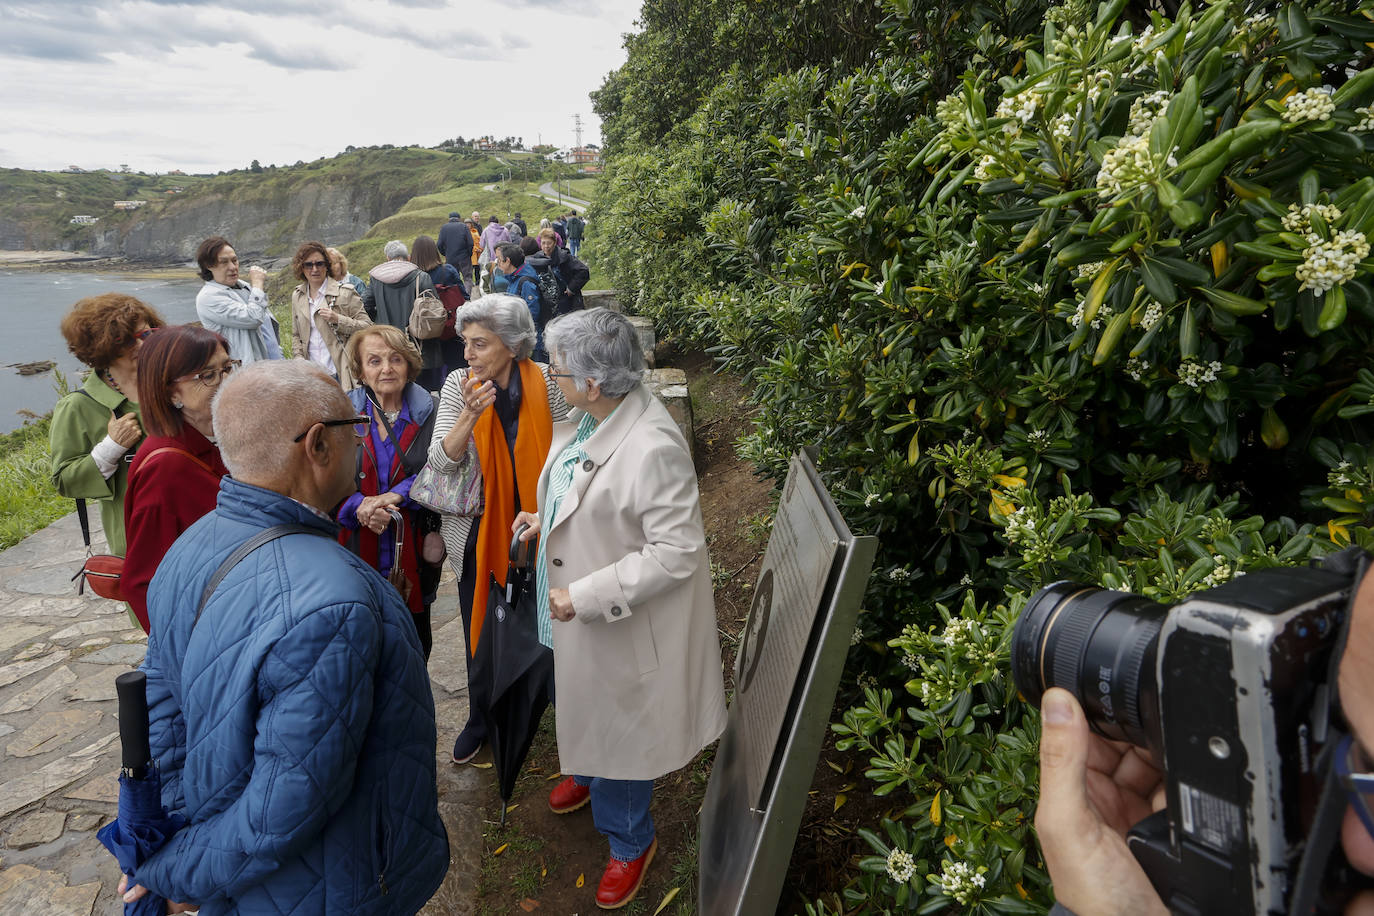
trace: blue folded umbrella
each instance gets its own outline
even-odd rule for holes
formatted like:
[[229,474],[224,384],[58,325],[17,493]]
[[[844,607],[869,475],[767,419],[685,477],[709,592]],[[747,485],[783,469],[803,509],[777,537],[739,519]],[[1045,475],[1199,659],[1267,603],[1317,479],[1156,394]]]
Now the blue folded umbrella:
[[[117,819],[99,830],[96,837],[116,858],[122,871],[130,877],[130,887],[137,883],[137,869],[185,825],[185,820],[180,814],[169,814],[162,804],[160,776],[150,754],[146,694],[146,675],[139,670],[120,675],[116,680],[123,761],[121,772]],[[151,892],[136,901],[125,905],[125,916],[162,916],[165,912],[165,899]]]

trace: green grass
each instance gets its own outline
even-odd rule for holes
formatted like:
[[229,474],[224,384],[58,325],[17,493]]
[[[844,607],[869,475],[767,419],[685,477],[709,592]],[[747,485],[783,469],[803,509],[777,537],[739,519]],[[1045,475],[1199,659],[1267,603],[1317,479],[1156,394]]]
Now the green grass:
[[0,435],[0,549],[7,548],[73,510],[72,501],[59,496],[50,479],[49,432],[50,417],[44,417],[12,432]]
[[579,178],[566,182],[565,193],[569,193],[573,196],[591,203],[597,201],[597,190],[600,179],[594,178]]

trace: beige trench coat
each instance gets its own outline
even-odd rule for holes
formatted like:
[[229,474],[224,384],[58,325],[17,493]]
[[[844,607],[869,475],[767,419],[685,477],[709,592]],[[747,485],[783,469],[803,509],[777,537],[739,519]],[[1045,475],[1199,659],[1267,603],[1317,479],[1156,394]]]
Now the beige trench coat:
[[[721,658],[706,542],[695,472],[684,438],[664,406],[641,385],[633,390],[582,446],[589,458],[577,467],[556,519],[541,521],[550,588],[569,588],[576,616],[572,621],[553,623],[558,748],[562,773],[616,779],[648,780],[679,769],[722,733],[726,720]],[[555,424],[551,449],[540,479],[537,504],[545,508],[550,467],[571,440],[581,413],[573,410],[568,421]]]
[[[325,284],[326,304],[341,315],[336,329],[323,318],[316,318],[316,323],[339,374],[340,386],[347,392],[358,384],[349,371],[343,349],[348,338],[358,330],[372,324],[366,313],[361,298],[352,286],[329,278]],[[310,334],[309,301],[306,284],[302,283],[293,290],[291,302],[293,349],[295,358],[309,359],[308,343]]]

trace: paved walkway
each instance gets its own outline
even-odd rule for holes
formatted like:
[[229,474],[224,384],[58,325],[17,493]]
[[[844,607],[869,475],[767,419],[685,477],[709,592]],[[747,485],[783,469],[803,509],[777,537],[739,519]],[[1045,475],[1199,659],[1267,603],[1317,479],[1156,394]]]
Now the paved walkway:
[[545,199],[555,203],[560,203],[565,206],[576,207],[584,212],[592,206],[591,202],[564,193],[560,195],[552,182],[546,182],[539,187],[539,192]]
[[[119,755],[115,676],[140,664],[146,651],[146,636],[131,621],[122,604],[88,594],[79,597],[70,578],[85,556],[74,513],[0,554],[0,821],[0,916],[114,916],[124,911],[115,891],[119,876],[114,861],[95,838],[95,830],[115,817]],[[438,722],[438,785],[440,809],[449,832],[452,862],[444,885],[423,913],[475,915],[483,832],[482,805],[495,812],[499,803],[489,771],[449,764],[451,741],[468,713],[461,622],[457,615],[456,588],[449,572],[434,608],[435,640],[430,665]],[[91,513],[98,552],[105,548],[97,511]]]

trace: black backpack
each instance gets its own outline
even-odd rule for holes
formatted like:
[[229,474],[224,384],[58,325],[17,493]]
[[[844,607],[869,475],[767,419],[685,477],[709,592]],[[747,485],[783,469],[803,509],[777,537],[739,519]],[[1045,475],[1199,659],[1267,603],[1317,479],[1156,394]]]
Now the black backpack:
[[523,297],[524,284],[533,284],[539,298],[539,317],[536,323],[537,330],[541,332],[554,313],[557,301],[556,296],[551,300],[546,294],[544,284],[544,277],[552,272],[547,270],[544,274],[537,274],[537,279],[532,279],[527,276],[518,277],[517,287],[511,290],[513,294]]

